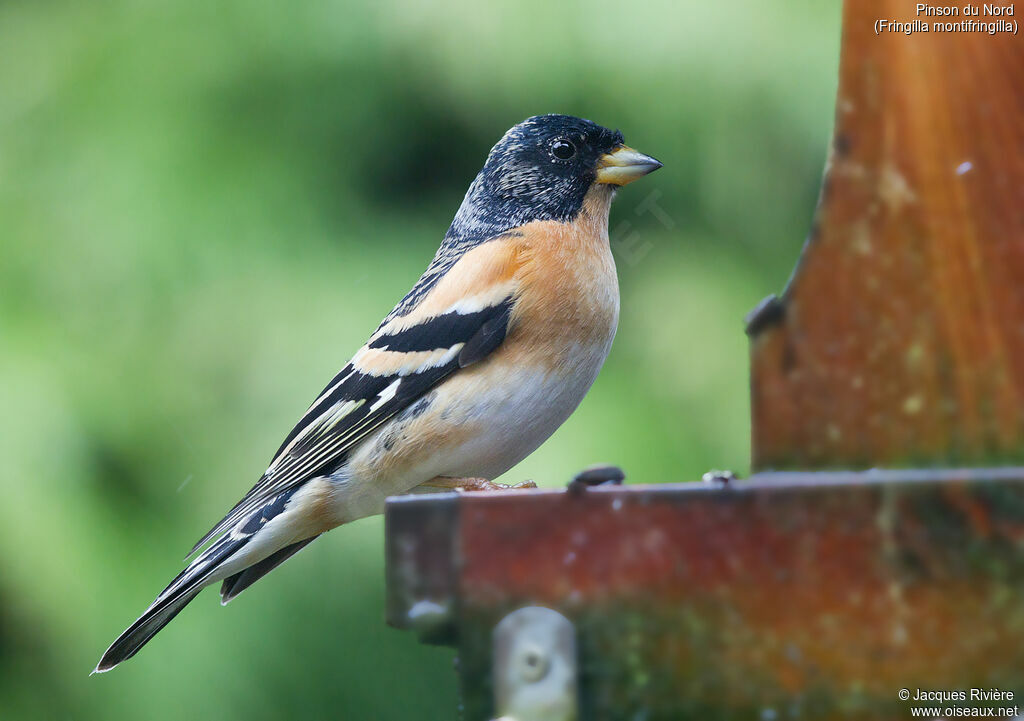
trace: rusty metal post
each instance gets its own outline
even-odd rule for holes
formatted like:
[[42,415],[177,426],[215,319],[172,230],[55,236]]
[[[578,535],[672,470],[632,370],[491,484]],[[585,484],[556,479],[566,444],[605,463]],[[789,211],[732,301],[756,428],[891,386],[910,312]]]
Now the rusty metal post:
[[915,2],[845,2],[841,63],[833,142],[814,224],[794,276],[781,298],[764,306],[750,329],[752,354],[753,467],[757,470],[929,465],[983,465],[1024,462],[1024,37],[1006,33],[952,32],[874,33],[875,19],[915,20]]

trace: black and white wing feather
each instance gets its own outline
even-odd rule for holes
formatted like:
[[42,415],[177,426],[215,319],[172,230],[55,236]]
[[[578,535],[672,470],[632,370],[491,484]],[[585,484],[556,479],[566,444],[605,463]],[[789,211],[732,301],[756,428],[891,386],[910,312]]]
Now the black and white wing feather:
[[414,310],[431,291],[423,292],[420,286],[427,280],[433,287],[437,278],[426,275],[343,369],[328,384],[286,438],[260,480],[193,548],[190,556],[211,539],[236,525],[268,500],[315,477],[325,475],[342,465],[353,448],[389,419],[408,407],[449,375],[486,357],[504,342],[514,298],[510,285],[491,286],[484,302],[467,309],[464,303],[456,304],[444,312],[424,317]]

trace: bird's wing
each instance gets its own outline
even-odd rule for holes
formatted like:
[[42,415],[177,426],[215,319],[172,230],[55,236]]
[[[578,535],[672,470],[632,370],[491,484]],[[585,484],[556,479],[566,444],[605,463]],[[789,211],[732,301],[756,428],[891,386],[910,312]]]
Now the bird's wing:
[[230,529],[272,497],[338,467],[356,445],[451,374],[482,359],[499,347],[506,336],[516,292],[517,251],[508,238],[488,241],[452,260],[439,253],[424,276],[348,363],[321,392],[284,441],[261,478],[230,512],[197,543],[190,555],[214,537]]

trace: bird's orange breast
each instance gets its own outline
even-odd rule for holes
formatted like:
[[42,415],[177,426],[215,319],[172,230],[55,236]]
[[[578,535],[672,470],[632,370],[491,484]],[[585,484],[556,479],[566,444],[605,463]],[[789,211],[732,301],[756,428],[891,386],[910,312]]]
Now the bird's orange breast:
[[509,353],[526,363],[565,367],[593,361],[587,357],[593,352],[599,355],[602,362],[614,336],[619,314],[618,284],[614,262],[609,245],[607,222],[611,190],[604,186],[597,186],[587,197],[582,212],[573,222],[538,221],[521,227],[519,237],[508,240],[515,245],[517,297],[505,346]]

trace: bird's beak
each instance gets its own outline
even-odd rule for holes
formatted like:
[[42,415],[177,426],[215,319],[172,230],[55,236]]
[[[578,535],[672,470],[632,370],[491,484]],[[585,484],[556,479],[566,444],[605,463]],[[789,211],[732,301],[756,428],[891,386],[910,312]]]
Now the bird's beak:
[[600,157],[597,166],[596,182],[620,186],[625,185],[662,167],[662,163],[651,157],[626,146],[622,145],[613,151]]

